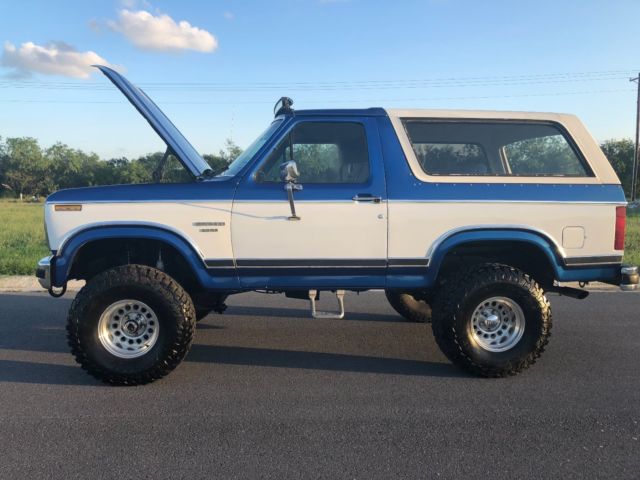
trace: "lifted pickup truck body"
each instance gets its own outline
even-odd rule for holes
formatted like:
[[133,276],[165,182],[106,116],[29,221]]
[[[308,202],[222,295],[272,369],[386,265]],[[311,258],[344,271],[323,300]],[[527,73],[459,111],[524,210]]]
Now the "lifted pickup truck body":
[[[266,131],[225,173],[211,177],[206,163],[147,96],[114,71],[100,67],[167,143],[167,152],[179,159],[198,181],[182,184],[124,185],[63,190],[50,195],[45,206],[46,230],[52,256],[41,261],[38,275],[44,288],[63,288],[70,278],[90,279],[113,267],[135,264],[160,269],[176,280],[203,310],[220,308],[226,294],[257,289],[279,291],[303,297],[311,290],[339,290],[385,289],[389,292],[409,292],[416,300],[430,303],[448,275],[476,266],[492,264],[507,265],[534,279],[542,288],[581,297],[580,290],[559,288],[558,282],[604,281],[634,290],[638,278],[634,267],[622,267],[625,198],[619,180],[598,146],[575,115],[510,112],[366,109],[294,111],[285,104]],[[296,159],[301,173],[286,177],[286,168]],[[549,157],[555,155],[558,166],[549,167]],[[142,376],[128,382],[144,383]]]

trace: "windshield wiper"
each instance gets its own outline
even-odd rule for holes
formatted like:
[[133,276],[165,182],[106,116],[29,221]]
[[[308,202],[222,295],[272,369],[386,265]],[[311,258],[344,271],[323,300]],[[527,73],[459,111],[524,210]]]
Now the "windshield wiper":
[[214,177],[215,175],[213,170],[209,168],[205,170],[198,176],[196,178],[197,181],[201,181]]

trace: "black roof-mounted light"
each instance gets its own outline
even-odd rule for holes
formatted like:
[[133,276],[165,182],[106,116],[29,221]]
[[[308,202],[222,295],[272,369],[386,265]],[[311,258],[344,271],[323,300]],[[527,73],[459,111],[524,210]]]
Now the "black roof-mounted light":
[[276,103],[274,107],[274,116],[278,117],[277,116],[281,114],[289,114],[294,112],[292,107],[294,102],[291,98],[287,97],[281,97]]

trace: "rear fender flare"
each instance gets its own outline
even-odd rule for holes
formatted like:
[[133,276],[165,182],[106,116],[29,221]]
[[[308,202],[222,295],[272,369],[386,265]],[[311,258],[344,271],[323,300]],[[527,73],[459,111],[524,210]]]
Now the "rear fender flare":
[[478,229],[456,232],[445,238],[437,244],[430,258],[429,265],[432,279],[437,278],[439,272],[443,261],[447,254],[456,248],[466,244],[481,242],[520,242],[532,245],[542,251],[554,269],[554,277],[557,279],[562,277],[564,271],[562,255],[558,248],[552,240],[542,233],[521,229],[510,229],[502,228],[500,229],[490,228]]

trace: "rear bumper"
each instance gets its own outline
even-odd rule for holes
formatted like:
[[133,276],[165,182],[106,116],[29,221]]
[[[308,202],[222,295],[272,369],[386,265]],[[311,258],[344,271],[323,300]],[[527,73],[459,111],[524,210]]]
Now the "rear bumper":
[[38,262],[35,275],[38,280],[40,284],[45,290],[49,290],[52,286],[51,279],[51,260],[54,256],[49,256],[43,258]]
[[619,285],[622,291],[632,291],[637,290],[640,279],[637,266],[622,266],[620,270],[620,281]]

